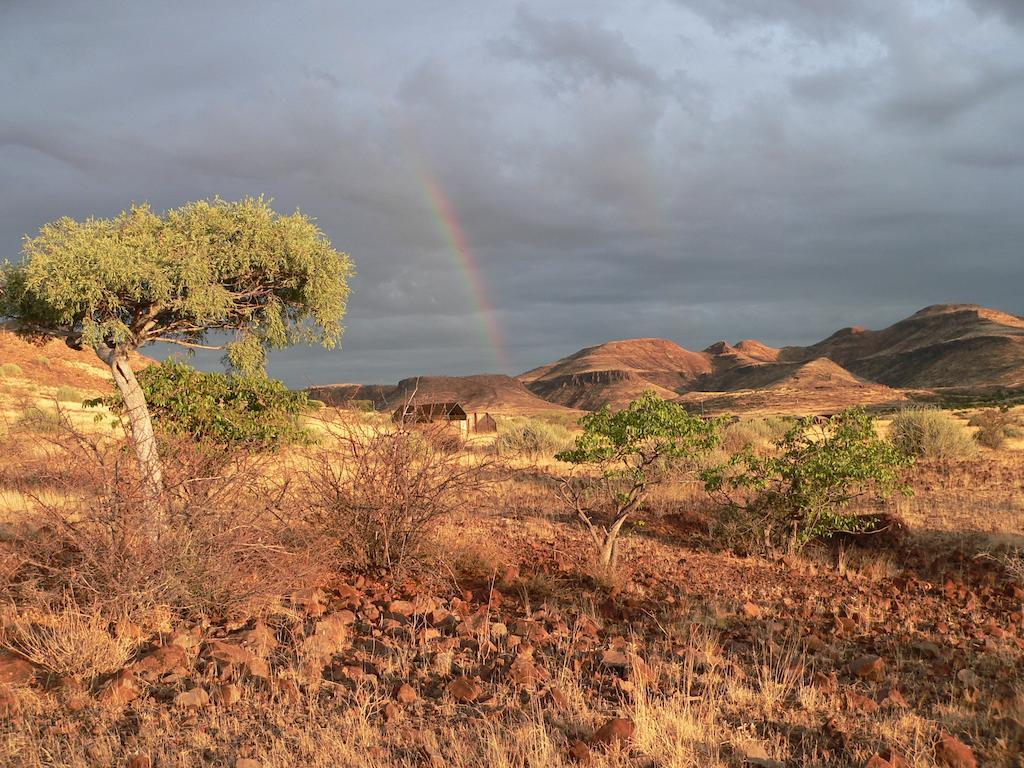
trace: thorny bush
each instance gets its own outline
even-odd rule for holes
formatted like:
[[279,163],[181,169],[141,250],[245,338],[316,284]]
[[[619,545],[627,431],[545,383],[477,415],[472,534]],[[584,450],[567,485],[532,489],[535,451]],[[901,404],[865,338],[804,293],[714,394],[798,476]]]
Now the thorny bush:
[[216,619],[246,617],[258,612],[278,597],[309,582],[319,568],[308,555],[308,544],[278,510],[281,499],[260,458],[246,453],[224,454],[181,441],[168,453],[167,482],[159,502],[161,523],[156,537],[150,525],[152,499],[148,497],[133,454],[119,440],[76,432],[65,418],[60,434],[50,437],[11,474],[25,479],[19,489],[28,506],[25,522],[7,546],[4,589],[15,602],[56,603],[70,600],[87,612],[148,624],[165,614]]
[[307,525],[332,543],[338,563],[352,567],[398,572],[418,562],[426,554],[433,529],[440,519],[459,510],[469,511],[480,501],[490,461],[448,450],[442,431],[426,424],[422,428],[374,424],[325,422],[326,435],[319,446],[309,450],[300,473]]

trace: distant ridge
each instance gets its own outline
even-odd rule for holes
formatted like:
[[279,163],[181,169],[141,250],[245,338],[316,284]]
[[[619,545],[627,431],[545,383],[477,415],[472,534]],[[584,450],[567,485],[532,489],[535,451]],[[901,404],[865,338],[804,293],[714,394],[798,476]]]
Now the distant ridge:
[[[428,377],[419,379],[422,394],[464,401],[471,407],[517,412],[560,407],[591,410],[607,405],[621,408],[646,390],[687,403],[703,403],[703,407],[768,408],[827,410],[851,404],[874,405],[896,403],[909,397],[941,392],[1024,390],[1024,317],[972,304],[940,304],[927,307],[880,331],[851,325],[810,346],[772,347],[751,338],[731,344],[722,340],[697,353],[667,339],[647,338],[619,340],[591,346],[513,378],[504,376]],[[360,387],[352,385],[312,389],[384,402],[408,393],[410,378],[395,386]]]
[[875,331],[847,327],[811,347],[790,347],[782,350],[780,360],[804,360],[816,357],[827,357],[865,378],[894,387],[926,388],[999,386],[1024,387],[1024,318],[976,305],[964,304],[941,304],[927,307],[883,330]]
[[353,400],[369,400],[377,410],[390,410],[412,400],[424,402],[457,401],[467,410],[486,411],[498,413],[534,413],[564,409],[560,406],[538,397],[527,389],[517,378],[492,373],[458,377],[438,376],[410,377],[402,380],[396,385],[354,385],[348,384],[314,387],[307,390],[311,396],[330,405],[344,405]]

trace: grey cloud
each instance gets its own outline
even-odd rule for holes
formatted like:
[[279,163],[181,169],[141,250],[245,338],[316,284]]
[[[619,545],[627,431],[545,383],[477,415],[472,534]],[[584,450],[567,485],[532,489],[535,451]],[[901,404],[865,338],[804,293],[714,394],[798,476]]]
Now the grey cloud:
[[98,1],[88,7],[19,1],[0,7],[0,188],[0,254],[16,256],[21,235],[60,215],[112,215],[135,199],[163,208],[201,197],[267,193],[282,211],[301,206],[358,265],[343,348],[333,353],[301,348],[273,355],[270,371],[292,383],[389,380],[420,373],[469,373],[501,367],[485,335],[474,292],[427,190],[427,180],[443,191],[465,238],[506,343],[513,373],[609,338],[665,335],[696,349],[721,338],[761,337],[768,343],[805,343],[852,323],[881,326],[934,301],[974,301],[1021,313],[1024,182],[1024,104],[1016,80],[1024,69],[1024,30],[998,20],[978,24],[982,0],[934,4],[922,17],[910,2],[649,0],[630,5],[601,0],[480,4],[466,0],[437,4],[220,3],[206,6]]
[[589,80],[596,80],[607,86],[622,82],[635,84],[647,89],[657,89],[663,86],[662,79],[653,68],[642,63],[621,32],[612,31],[593,21],[577,21],[569,19],[544,19],[533,13],[526,5],[520,5],[516,11],[511,33],[495,41],[492,47],[496,54],[511,59],[542,67],[556,89],[578,88]]
[[892,15],[894,7],[901,4],[884,0],[831,0],[825,3],[818,0],[676,0],[683,6],[703,17],[715,27],[728,32],[767,24],[783,25],[801,34],[826,42],[881,28]]
[[969,0],[970,5],[976,9],[979,13],[986,14],[997,14],[1011,24],[1024,24],[1024,4],[1016,0]]
[[979,108],[989,101],[1005,94],[1010,98],[1014,92],[1024,93],[1024,69],[1015,68],[1001,71],[974,71],[956,78],[945,78],[933,77],[927,82],[917,84],[892,97],[880,107],[879,114],[882,120],[896,124],[903,124],[917,128],[934,128],[945,124],[972,110]]

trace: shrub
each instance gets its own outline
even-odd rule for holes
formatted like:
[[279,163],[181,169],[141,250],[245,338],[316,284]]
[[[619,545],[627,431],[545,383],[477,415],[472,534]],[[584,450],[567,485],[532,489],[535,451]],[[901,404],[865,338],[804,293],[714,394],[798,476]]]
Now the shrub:
[[0,646],[18,654],[50,673],[90,683],[98,677],[121,669],[131,660],[137,649],[137,642],[110,632],[110,620],[100,615],[83,613],[73,603],[69,602],[55,609],[43,609],[30,619],[25,613],[18,613],[0,629]]
[[622,411],[614,412],[606,407],[579,420],[584,433],[577,437],[573,447],[556,455],[559,460],[598,471],[582,477],[569,476],[562,479],[563,498],[588,531],[598,551],[598,564],[609,573],[614,567],[617,556],[618,536],[627,519],[645,501],[651,488],[661,483],[687,462],[693,463],[717,446],[721,419],[706,420],[692,415],[681,405],[663,400],[652,392],[646,392]]
[[[168,611],[184,617],[218,619],[247,618],[291,590],[304,586],[321,567],[309,558],[305,543],[291,521],[280,520],[276,507],[282,495],[268,488],[270,472],[256,456],[201,449],[183,440],[169,446],[168,478],[162,497],[152,501],[133,457],[118,441],[66,431],[48,440],[46,460],[17,471],[26,480],[16,488],[30,503],[24,532],[7,545],[22,556],[22,565],[9,578],[8,593],[58,611],[69,599],[87,616],[99,615],[114,620],[125,616],[152,630],[151,619]],[[159,504],[160,536],[151,536],[151,504]]]
[[974,415],[968,422],[969,426],[978,428],[974,436],[981,445],[991,449],[997,449],[1002,448],[1007,439],[1019,437],[1022,432],[1019,418],[1007,408],[990,408],[981,411]]
[[60,415],[52,411],[33,406],[29,406],[20,413],[13,426],[13,430],[37,434],[56,434],[61,430],[62,422]]
[[793,419],[782,417],[770,416],[755,418],[745,419],[729,424],[723,429],[721,443],[722,447],[731,454],[740,451],[750,444],[756,447],[769,444],[784,435],[793,426]]
[[535,459],[545,456],[551,456],[571,445],[571,434],[564,426],[549,423],[536,419],[516,419],[501,422],[494,446],[494,451],[501,456],[523,456]]
[[19,365],[12,363],[0,364],[0,376],[5,377],[10,377],[21,376],[23,372]]
[[[261,376],[247,376],[200,372],[182,363],[171,360],[142,369],[138,378],[156,428],[166,435],[191,438],[197,441],[225,445],[242,445],[253,448],[272,448],[282,443],[303,442],[311,438],[302,425],[300,416],[312,410],[306,393],[289,391],[281,382]],[[119,393],[99,401],[88,401],[88,405],[102,403],[119,412],[124,409]]]
[[56,390],[55,397],[57,401],[62,402],[80,403],[82,400],[82,394],[76,389],[69,386],[61,386]]
[[946,459],[966,458],[976,454],[978,448],[975,443],[951,414],[940,409],[929,407],[916,407],[905,409],[896,414],[892,420],[890,430],[891,439],[898,449],[909,455],[923,458]]
[[361,568],[399,572],[418,562],[427,551],[430,535],[439,520],[458,510],[471,509],[481,489],[486,463],[463,461],[463,457],[439,446],[440,441],[424,433],[430,430],[401,428],[397,430],[378,425],[341,425],[325,425],[329,433],[322,446],[308,454],[301,470],[301,496],[305,501],[304,521],[326,541],[338,562]]
[[[812,419],[802,419],[775,442],[773,454],[760,456],[749,447],[734,456],[727,465],[707,470],[704,475],[707,491],[727,493],[722,522],[731,534],[747,540],[761,535],[766,549],[773,550],[780,546],[799,547],[816,538],[828,538],[842,532],[863,532],[874,527],[875,519],[843,512],[853,499],[872,492],[882,499],[897,490],[909,493],[909,489],[901,480],[900,471],[912,461],[893,445],[877,436],[872,418],[862,409],[851,409],[831,418],[823,425]],[[751,497],[743,503],[729,497],[728,491],[746,491]]]

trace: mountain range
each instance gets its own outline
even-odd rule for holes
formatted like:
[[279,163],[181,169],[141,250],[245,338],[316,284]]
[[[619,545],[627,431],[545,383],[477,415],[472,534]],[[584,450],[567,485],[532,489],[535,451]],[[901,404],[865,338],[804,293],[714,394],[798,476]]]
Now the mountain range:
[[490,374],[460,377],[412,377],[393,385],[332,385],[310,388],[311,395],[332,404],[365,399],[381,409],[410,399],[456,400],[473,410],[528,413],[554,409],[593,410],[605,405],[622,407],[647,389],[702,410],[774,410],[780,412],[820,412],[851,405],[887,405],[938,392],[991,392],[995,390],[1024,390],[1024,318],[978,305],[946,304],[929,306],[882,330],[847,327],[810,346],[772,347],[751,338],[731,344],[722,340],[699,352],[689,350],[670,340],[654,338],[618,340],[592,346],[514,377]]

